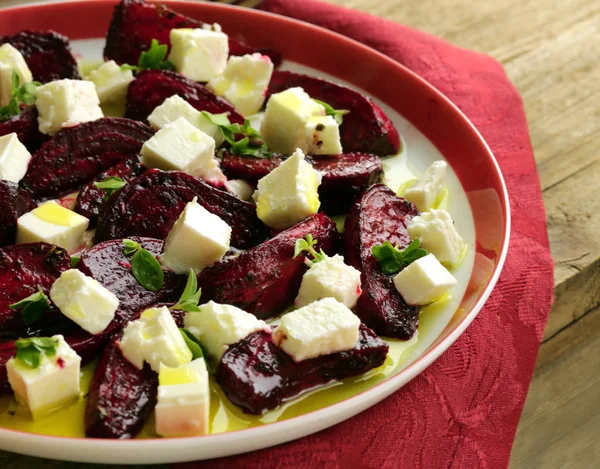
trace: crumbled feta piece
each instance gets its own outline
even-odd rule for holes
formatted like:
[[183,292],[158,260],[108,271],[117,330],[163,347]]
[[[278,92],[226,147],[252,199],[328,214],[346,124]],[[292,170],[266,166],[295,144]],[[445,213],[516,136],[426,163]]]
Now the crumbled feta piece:
[[282,317],[279,324],[273,331],[273,342],[293,358],[297,362],[323,355],[349,350],[355,347],[359,336],[360,319],[343,304],[332,298],[324,298],[287,314]]
[[155,372],[159,372],[161,364],[175,368],[190,362],[192,358],[192,354],[185,342],[168,308],[164,306],[159,308],[151,308],[144,311],[138,320],[129,322],[125,329],[119,344],[123,356],[139,369],[143,368],[144,361],[148,363]]
[[324,107],[312,100],[308,94],[300,87],[296,87],[272,95],[268,100],[261,128],[261,134],[272,151],[284,153],[290,153],[299,148],[305,152],[307,151],[307,140],[305,134],[305,127],[309,118],[315,116],[325,116],[326,112]]
[[239,198],[246,201],[250,200],[254,191],[251,185],[243,180],[240,179],[236,180],[227,180],[224,184],[225,188],[231,193],[235,195]]
[[178,72],[195,81],[206,82],[223,73],[226,67],[229,53],[228,36],[220,31],[215,31],[199,28],[195,29],[184,28],[182,29],[172,29],[170,33],[171,51],[168,59],[175,67]]
[[308,118],[305,127],[305,132],[307,153],[311,155],[339,155],[343,152],[340,138],[339,125],[332,116],[317,116]]
[[427,211],[435,207],[440,202],[446,188],[446,181],[447,163],[441,160],[432,163],[424,174],[411,186],[405,190],[403,197],[408,200],[414,203],[420,211]]
[[13,72],[16,72],[20,80],[20,86],[33,81],[32,74],[22,54],[14,47],[10,43],[5,43],[0,48],[0,106],[5,106],[10,103],[12,96],[12,78]]
[[268,56],[256,53],[242,56],[230,56],[224,73],[209,81],[207,87],[217,95],[222,96],[230,102],[240,114],[247,116],[257,113],[262,107],[273,70],[273,64]]
[[92,334],[98,334],[106,329],[114,317],[119,304],[118,298],[111,292],[94,279],[75,269],[71,269],[62,273],[52,286],[50,292],[50,298],[63,314],[76,323],[85,330]]
[[84,241],[84,236],[89,224],[89,220],[73,211],[67,209],[53,201],[49,201],[42,204],[33,210],[21,216],[17,222],[17,233],[16,242],[20,244],[36,242],[42,241],[59,246],[69,251],[73,251],[82,245]]
[[429,254],[413,262],[397,274],[394,278],[394,285],[398,291],[409,305],[425,305],[436,301],[442,299],[457,282],[450,272],[439,262],[433,254]]
[[86,79],[94,83],[99,99],[101,103],[110,102],[118,102],[123,101],[126,97],[129,85],[134,80],[132,70],[123,70],[113,59],[106,62],[96,69],[92,70]]
[[255,332],[263,330],[270,331],[270,327],[263,321],[258,319],[253,315],[231,305],[219,304],[211,301],[199,307],[200,312],[187,312],[184,318],[185,328],[197,338],[213,361],[219,361],[229,346],[238,342]]
[[161,263],[177,273],[188,273],[190,268],[198,272],[210,265],[222,259],[228,251],[232,229],[229,225],[218,216],[207,211],[204,207],[197,203],[197,198],[187,204],[170,231],[165,241],[163,254],[161,258]]
[[449,213],[444,210],[437,210],[433,209],[428,212],[423,212],[418,216],[413,218],[407,228],[411,239],[419,238],[421,241],[421,247],[434,255],[440,262],[451,266],[455,266],[459,263],[465,244],[462,238],[455,228],[454,223]]
[[52,355],[42,353],[39,367],[33,368],[18,358],[11,358],[6,365],[8,380],[18,401],[27,407],[34,418],[44,417],[49,413],[69,401],[78,398],[80,393],[80,369],[81,359],[77,354],[65,341],[62,335],[56,335],[51,338],[57,342],[56,354]]
[[162,365],[159,372],[159,383],[157,404],[155,408],[156,426],[156,432],[163,437],[177,437],[203,435],[208,433],[209,427],[210,402],[209,379],[206,363],[202,357],[177,368],[169,368]]
[[285,162],[258,181],[257,189],[253,196],[257,206],[257,215],[267,226],[278,229],[286,229],[312,215],[317,213],[320,206],[318,188],[321,182],[321,176],[309,163],[304,160],[305,156],[301,150],[297,149]]
[[25,175],[31,159],[31,155],[25,146],[19,141],[17,134],[14,132],[6,135],[0,136],[0,179],[18,183]]
[[81,123],[95,120],[104,117],[99,104],[99,100],[94,83],[82,80],[63,79],[47,83],[37,88],[36,97],[36,105],[39,114],[38,121],[40,133],[52,135],[65,127],[69,127]]
[[186,118],[182,117],[172,123],[167,124],[152,137],[145,142],[141,150],[141,161],[147,168],[156,168],[164,170],[177,170],[198,177],[202,177],[219,166],[214,156],[215,150],[215,140],[211,137],[188,122]]

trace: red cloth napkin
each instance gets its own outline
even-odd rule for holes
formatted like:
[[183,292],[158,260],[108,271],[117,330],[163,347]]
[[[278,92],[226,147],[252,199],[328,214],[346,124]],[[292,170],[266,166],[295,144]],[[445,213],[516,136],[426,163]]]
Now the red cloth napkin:
[[483,135],[498,160],[507,183],[512,210],[512,232],[509,252],[502,275],[487,304],[467,330],[445,354],[412,382],[382,402],[359,415],[334,427],[294,442],[236,457],[178,465],[177,469],[226,468],[262,469],[271,468],[307,469],[370,468],[436,469],[447,468],[474,469],[495,469],[507,467],[516,429],[523,407],[552,300],[553,284],[553,266],[548,244],[543,203],[521,98],[506,76],[501,65],[490,57],[455,47],[440,39],[395,23],[345,8],[309,0],[265,0],[261,9],[309,22],[340,33],[378,50],[408,67],[429,81],[461,108]]

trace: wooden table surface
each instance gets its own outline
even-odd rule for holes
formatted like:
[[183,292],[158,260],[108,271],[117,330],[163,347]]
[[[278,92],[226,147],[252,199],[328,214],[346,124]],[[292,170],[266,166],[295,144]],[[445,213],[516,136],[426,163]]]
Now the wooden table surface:
[[[600,2],[596,0],[516,0],[488,1],[458,0],[325,0],[375,14],[440,36],[457,45],[489,54],[502,62],[510,78],[520,91],[524,100],[547,212],[549,236],[555,264],[555,303],[551,312],[530,390],[512,453],[510,469],[588,469],[600,466],[600,393],[600,234]],[[8,469],[100,468],[104,467],[47,461],[0,452],[0,467]],[[0,0],[0,7],[30,0]]]

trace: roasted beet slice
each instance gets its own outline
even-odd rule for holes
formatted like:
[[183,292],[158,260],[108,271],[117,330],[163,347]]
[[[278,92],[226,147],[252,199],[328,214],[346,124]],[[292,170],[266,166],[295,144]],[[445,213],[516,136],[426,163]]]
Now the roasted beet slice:
[[33,31],[23,31],[13,35],[0,37],[0,44],[9,43],[23,54],[35,80],[44,83],[61,79],[80,79],[76,61],[71,52],[69,43],[66,37],[52,31],[37,32]]
[[418,321],[418,308],[407,305],[393,284],[393,277],[383,273],[377,260],[372,254],[372,247],[387,241],[402,249],[411,242],[406,227],[412,218],[419,213],[414,204],[399,197],[385,185],[380,184],[371,187],[353,206],[345,221],[345,230],[343,235],[344,253],[346,262],[360,271],[363,292],[357,303],[356,313],[364,323],[380,335],[388,336],[408,340],[414,335]]
[[17,184],[4,180],[0,180],[0,246],[12,244],[15,242],[17,223],[17,219],[22,215],[34,209],[36,205],[28,193],[21,189]]
[[[160,4],[151,4],[143,0],[123,0],[116,7],[107,35],[104,55],[108,60],[112,59],[119,63],[136,64],[141,52],[148,49],[152,39],[156,39],[161,43],[170,45],[170,30],[178,28],[201,28],[205,23],[180,14]],[[230,55],[243,55],[258,52],[269,56],[275,65],[280,65],[281,57],[278,52],[267,49],[256,49],[230,37],[229,42]]]
[[351,112],[343,117],[343,123],[340,129],[341,140],[344,151],[370,153],[382,156],[397,154],[401,145],[399,135],[393,123],[371,99],[349,88],[318,78],[286,71],[275,71],[272,76],[267,96],[294,87],[301,87],[313,98],[326,102],[336,109],[345,109]]
[[280,233],[276,236],[254,248],[244,252],[238,256],[225,259],[203,270],[198,277],[198,283],[202,290],[202,302],[213,300],[218,303],[231,304],[239,307],[261,319],[267,318],[280,312],[293,301],[299,289],[302,277],[307,269],[304,263],[304,255],[293,258],[295,241],[310,234],[318,241],[318,249],[322,249],[328,254],[335,253],[338,242],[338,235],[335,224],[329,217],[323,214],[318,214]]
[[157,106],[161,105],[166,99],[174,95],[178,95],[187,101],[195,108],[200,111],[205,111],[215,114],[228,112],[231,123],[244,123],[244,118],[238,114],[230,103],[214,94],[202,85],[174,72],[161,70],[149,70],[140,73],[128,88],[126,117],[145,122],[147,118]]
[[237,248],[246,249],[262,242],[268,235],[268,230],[257,217],[255,207],[226,192],[215,188],[201,180],[181,172],[151,169],[147,171],[111,197],[102,210],[95,237],[96,242],[132,236],[144,236],[165,239],[174,223],[185,207],[194,197],[198,197],[198,203],[202,205],[209,211],[219,216],[232,227],[231,245]]
[[361,324],[359,332],[359,338],[354,349],[347,351],[321,356],[296,363],[293,359],[272,342],[271,333],[259,332],[252,334],[240,342],[229,347],[222,358],[215,375],[216,379],[230,400],[248,413],[261,414],[305,392],[333,381],[361,374],[384,363],[388,352],[388,345],[365,326]]
[[41,144],[47,140],[47,137],[38,131],[38,114],[37,109],[33,106],[27,106],[21,105],[21,114],[8,120],[0,121],[0,136],[6,135],[12,133],[16,133],[21,143],[26,146],[30,152],[37,150]]
[[95,224],[98,216],[104,203],[105,191],[96,187],[93,182],[101,181],[109,177],[119,177],[128,183],[133,179],[141,174],[145,169],[141,163],[137,155],[124,160],[112,167],[101,173],[92,181],[82,187],[78,195],[75,211],[88,218],[92,224]]
[[94,121],[80,124],[60,131],[33,154],[27,173],[21,184],[36,197],[41,198],[56,197],[67,192],[75,190],[95,177],[101,172],[130,157],[138,154],[144,142],[154,134],[151,128],[139,122],[123,118],[107,117]]
[[[307,157],[307,159],[322,176],[322,180],[319,190],[322,211],[331,215],[345,214],[350,208],[356,196],[372,185],[381,181],[383,174],[383,169],[379,156],[361,153],[347,153],[334,157]],[[242,179],[254,184],[284,161],[288,157],[280,154],[273,154],[271,158],[251,158],[225,153],[221,157],[221,168],[230,179]]]

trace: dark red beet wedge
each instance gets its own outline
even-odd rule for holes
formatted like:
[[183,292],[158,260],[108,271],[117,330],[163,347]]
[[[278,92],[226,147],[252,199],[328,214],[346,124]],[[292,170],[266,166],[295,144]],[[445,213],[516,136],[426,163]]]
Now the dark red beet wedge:
[[100,217],[95,237],[96,242],[132,236],[144,236],[165,239],[174,223],[186,206],[194,197],[198,197],[198,203],[214,214],[220,217],[232,227],[231,245],[237,248],[246,249],[258,244],[267,238],[268,231],[264,224],[257,218],[255,207],[226,192],[215,188],[201,180],[181,172],[151,169],[147,171],[111,197],[105,205]]
[[157,106],[161,105],[166,99],[174,95],[178,95],[190,103],[195,109],[215,114],[228,112],[231,123],[244,123],[244,118],[238,114],[230,103],[214,94],[202,85],[174,72],[161,70],[149,70],[140,73],[130,85],[128,91],[127,100],[126,117],[145,122],[147,118]]
[[353,206],[345,221],[345,230],[343,235],[344,253],[345,261],[360,271],[363,292],[358,301],[355,312],[365,324],[381,335],[407,340],[413,336],[418,322],[418,307],[408,306],[396,289],[393,283],[393,277],[383,273],[377,260],[372,254],[372,247],[387,241],[401,249],[405,248],[411,241],[406,228],[411,219],[419,213],[414,204],[399,197],[385,185],[380,184],[371,187]]
[[26,146],[29,151],[33,152],[39,148],[39,146],[49,138],[38,131],[38,114],[37,109],[33,106],[27,106],[21,105],[21,114],[8,120],[0,121],[0,136],[7,135],[11,133],[16,133],[21,143]]
[[141,163],[137,155],[128,158],[101,173],[92,181],[83,186],[79,192],[75,208],[75,211],[88,218],[91,224],[95,224],[98,216],[105,201],[106,192],[96,187],[93,182],[101,181],[109,177],[120,177],[124,182],[128,183],[143,172],[145,168]]
[[151,128],[139,122],[117,117],[105,117],[95,121],[83,123],[60,131],[34,153],[25,178],[21,181],[21,185],[38,198],[52,198],[77,189],[94,178],[101,172],[128,158],[138,154],[144,142],[154,134]]
[[[319,187],[319,196],[321,203],[321,210],[330,215],[337,215],[345,213],[349,210],[355,198],[370,186],[381,181],[383,174],[383,169],[379,156],[361,153],[347,153],[334,157],[310,157],[306,158],[322,176],[322,181]],[[280,154],[273,154],[271,158],[265,159],[251,158],[225,153],[221,157],[221,168],[230,179],[242,179],[254,184],[284,161],[288,157]]]
[[343,117],[343,123],[340,129],[341,142],[345,152],[357,152],[370,153],[382,156],[397,154],[401,145],[399,135],[393,123],[371,99],[349,88],[318,78],[286,71],[274,71],[269,87],[268,96],[292,87],[301,87],[313,98],[326,102],[334,108],[347,110],[351,112]]
[[3,180],[0,180],[0,247],[14,243],[16,235],[17,221],[20,216],[34,209],[36,205],[29,194],[22,189],[15,183]]
[[33,31],[23,31],[13,35],[0,37],[0,44],[9,43],[23,54],[34,80],[44,83],[62,79],[80,79],[76,61],[71,52],[69,43],[66,37],[52,31],[37,32]]
[[361,324],[359,332],[359,338],[355,347],[348,351],[321,356],[296,363],[292,358],[274,344],[270,334],[263,332],[258,332],[229,347],[222,358],[215,375],[216,379],[230,400],[248,413],[261,414],[305,392],[333,381],[361,374],[384,363],[388,352],[388,345],[365,326]]
[[[170,45],[170,29],[185,28],[201,28],[205,23],[180,14],[160,4],[152,4],[142,0],[123,0],[116,7],[107,35],[104,55],[108,60],[112,59],[119,63],[137,64],[141,52],[149,48],[152,39],[157,39],[160,43]],[[258,52],[269,56],[275,65],[279,65],[282,59],[278,52],[267,49],[255,49],[240,41],[230,38],[229,43],[230,55],[243,55]]]
[[310,234],[318,241],[317,249],[323,249],[328,255],[337,251],[338,235],[335,224],[326,214],[318,214],[280,233],[276,236],[254,248],[244,252],[238,256],[223,260],[203,270],[198,277],[198,284],[202,289],[202,302],[213,300],[218,303],[234,305],[262,319],[267,318],[279,313],[292,302],[298,292],[302,277],[307,269],[304,263],[304,254],[293,259],[295,241]]

